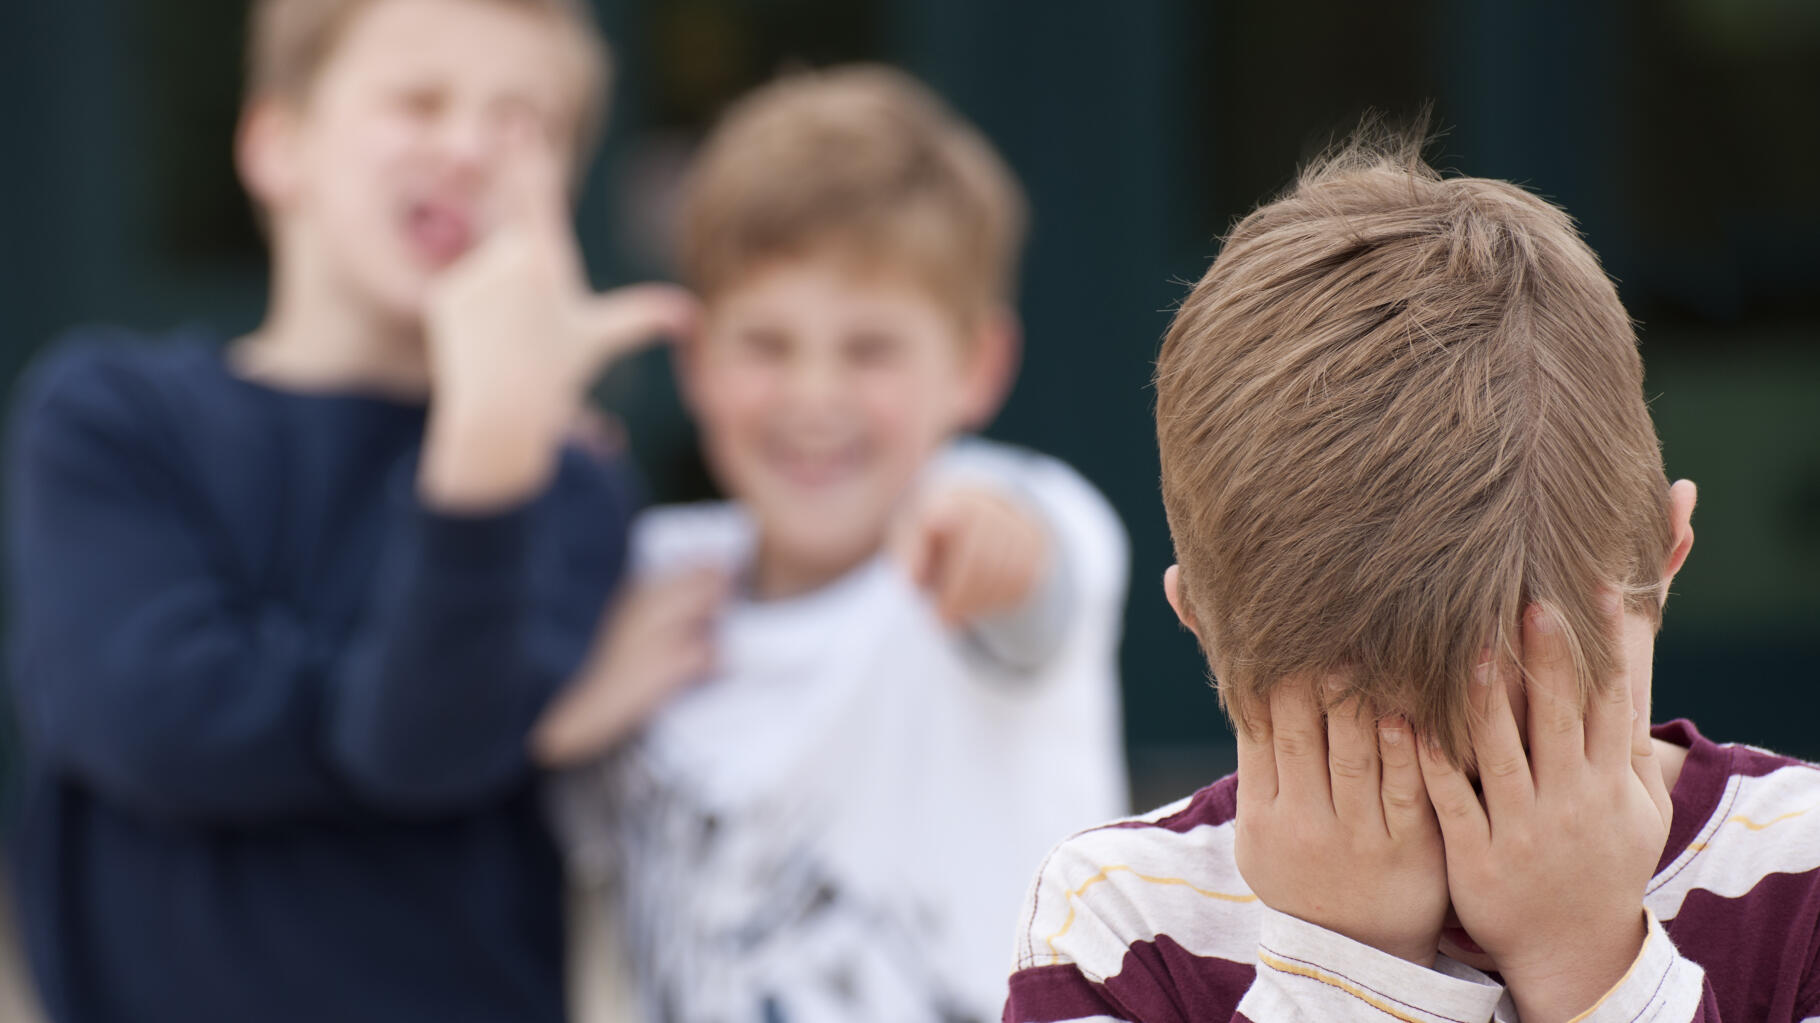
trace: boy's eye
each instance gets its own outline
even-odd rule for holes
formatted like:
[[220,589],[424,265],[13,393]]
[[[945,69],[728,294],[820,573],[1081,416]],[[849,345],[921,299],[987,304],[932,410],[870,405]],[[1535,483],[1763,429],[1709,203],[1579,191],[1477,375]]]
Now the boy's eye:
[[891,361],[898,353],[900,346],[896,337],[886,333],[869,331],[854,334],[849,338],[845,347],[850,360],[859,365],[877,365]]
[[773,362],[784,357],[788,350],[788,340],[782,332],[767,328],[748,328],[738,335],[738,346],[747,356]]
[[405,90],[397,95],[397,105],[406,113],[415,118],[432,118],[440,112],[444,104],[444,96],[441,91],[428,88],[415,88]]
[[490,113],[497,124],[509,127],[527,125],[553,144],[559,140],[559,131],[556,120],[531,99],[521,96],[511,96],[495,101],[491,106]]

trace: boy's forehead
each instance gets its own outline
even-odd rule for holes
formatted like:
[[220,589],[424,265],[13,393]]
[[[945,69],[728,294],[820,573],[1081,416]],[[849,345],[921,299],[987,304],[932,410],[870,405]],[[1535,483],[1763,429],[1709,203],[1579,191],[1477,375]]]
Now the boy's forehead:
[[706,296],[710,315],[730,310],[773,311],[799,314],[846,312],[903,321],[954,326],[965,319],[964,313],[913,256],[831,238],[798,249],[750,260]]
[[547,11],[497,0],[374,0],[346,26],[323,72],[342,75],[369,84],[426,76],[442,76],[475,86],[554,106],[580,105],[586,78],[574,47],[564,39],[559,21]]

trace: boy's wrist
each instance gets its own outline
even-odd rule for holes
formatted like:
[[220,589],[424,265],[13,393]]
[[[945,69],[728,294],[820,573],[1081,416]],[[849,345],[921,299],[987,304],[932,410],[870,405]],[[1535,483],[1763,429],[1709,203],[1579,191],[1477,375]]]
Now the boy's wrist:
[[436,510],[463,513],[490,512],[520,504],[541,492],[554,474],[562,436],[563,417],[549,415],[550,408],[536,408],[527,416],[524,406],[508,407],[502,403],[439,403],[432,410],[419,467],[418,490],[425,503]]
[[1642,954],[1649,935],[1648,917],[1640,908],[1628,925],[1600,927],[1593,925],[1587,929],[1588,941],[1551,943],[1547,956],[1531,964],[1501,960],[1498,966],[1525,1023],[1566,1023],[1593,1009],[1624,981]]

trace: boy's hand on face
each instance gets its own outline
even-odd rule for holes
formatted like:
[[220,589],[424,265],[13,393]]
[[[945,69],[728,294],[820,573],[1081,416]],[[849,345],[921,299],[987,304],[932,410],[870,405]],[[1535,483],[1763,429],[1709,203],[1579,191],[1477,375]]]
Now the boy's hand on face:
[[1370,719],[1349,701],[1324,716],[1311,685],[1291,681],[1277,688],[1252,721],[1239,730],[1235,861],[1251,890],[1269,907],[1420,965],[1432,965],[1449,901],[1442,842],[1418,766],[1414,734],[1401,718]]
[[424,462],[424,492],[439,505],[470,509],[509,504],[536,492],[551,473],[561,437],[591,381],[615,359],[663,335],[680,336],[694,329],[698,304],[685,290],[669,285],[638,285],[595,295],[589,288],[572,229],[559,156],[543,136],[528,128],[515,136],[516,151],[506,165],[500,219],[483,241],[439,278],[429,299],[426,325],[432,376],[433,413]]
[[[1634,712],[1627,676],[1606,681],[1582,716],[1574,665],[1554,612],[1532,606],[1522,623],[1522,670],[1528,677],[1527,722],[1516,721],[1507,688],[1512,667],[1485,665],[1475,689],[1473,735],[1483,799],[1463,774],[1432,749],[1423,749],[1422,767],[1445,839],[1450,896],[1461,925],[1497,964],[1525,1022],[1567,1021],[1597,1002],[1626,972],[1639,953],[1647,928],[1641,899],[1668,836],[1672,809],[1645,720]],[[1615,639],[1622,617],[1615,589],[1604,596]]]
[[942,489],[915,504],[898,527],[892,545],[914,583],[933,597],[939,616],[947,625],[959,625],[1015,610],[1032,595],[1047,566],[1050,539],[1043,524],[1030,512],[987,488],[961,485]]
[[706,676],[714,665],[713,623],[727,596],[729,582],[725,571],[703,568],[656,580],[636,582],[609,610],[592,652],[567,689],[557,695],[534,729],[530,741],[535,760],[548,767],[564,766],[597,756],[634,731],[669,697]]

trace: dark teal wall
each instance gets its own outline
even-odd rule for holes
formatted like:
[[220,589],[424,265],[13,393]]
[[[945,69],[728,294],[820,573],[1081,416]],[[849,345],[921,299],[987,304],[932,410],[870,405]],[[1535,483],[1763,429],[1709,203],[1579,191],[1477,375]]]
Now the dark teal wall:
[[[1133,537],[1133,584],[1124,655],[1129,733],[1146,794],[1163,794],[1223,762],[1228,742],[1192,643],[1173,623],[1157,589],[1170,552],[1157,498],[1147,376],[1170,307],[1211,256],[1229,221],[1289,178],[1295,164],[1373,105],[1403,115],[1431,99],[1445,134],[1437,158],[1459,171],[1516,179],[1564,203],[1579,217],[1639,318],[1669,471],[1703,482],[1696,551],[1671,604],[1657,671],[1660,707],[1700,718],[1713,733],[1820,755],[1813,729],[1820,612],[1820,262],[1811,257],[1820,211],[1809,177],[1820,159],[1810,114],[1820,100],[1820,20],[1803,6],[1739,0],[1347,3],[1343,0],[1090,2],[1086,0],[611,0],[601,14],[621,53],[613,132],[580,210],[581,237],[602,283],[656,272],[663,262],[627,236],[629,172],[659,138],[685,139],[709,117],[715,97],[790,60],[890,59],[927,78],[994,138],[1027,185],[1035,208],[1021,304],[1028,339],[1025,373],[993,433],[1065,456],[1112,497]],[[6,136],[0,227],[0,374],[5,380],[62,325],[101,319],[158,328],[195,320],[238,331],[257,320],[264,267],[228,163],[241,0],[27,0],[9,6],[0,33]],[[703,486],[660,354],[637,359],[602,388],[624,414],[659,494],[696,494]]]

